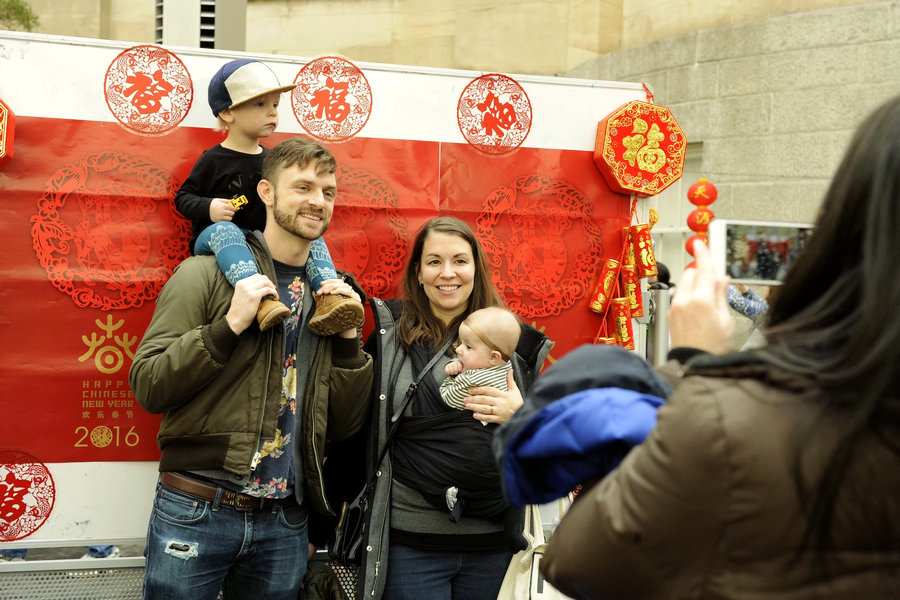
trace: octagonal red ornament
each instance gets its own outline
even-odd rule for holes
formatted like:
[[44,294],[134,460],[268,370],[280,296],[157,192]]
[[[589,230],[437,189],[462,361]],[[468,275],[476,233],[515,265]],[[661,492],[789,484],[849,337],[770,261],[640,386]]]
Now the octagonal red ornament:
[[639,101],[631,101],[621,106],[599,123],[594,153],[594,160],[613,192],[628,194],[636,193],[642,196],[657,195],[682,176],[687,142],[684,134],[671,112],[666,107]]
[[13,158],[13,148],[15,124],[15,115],[5,103],[0,98],[0,167]]

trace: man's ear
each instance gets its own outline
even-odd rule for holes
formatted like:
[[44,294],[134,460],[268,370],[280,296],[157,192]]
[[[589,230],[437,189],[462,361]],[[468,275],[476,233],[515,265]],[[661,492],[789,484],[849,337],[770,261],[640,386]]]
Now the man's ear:
[[260,198],[265,205],[270,207],[273,206],[272,198],[274,189],[272,185],[267,179],[261,179],[257,185],[257,191]]

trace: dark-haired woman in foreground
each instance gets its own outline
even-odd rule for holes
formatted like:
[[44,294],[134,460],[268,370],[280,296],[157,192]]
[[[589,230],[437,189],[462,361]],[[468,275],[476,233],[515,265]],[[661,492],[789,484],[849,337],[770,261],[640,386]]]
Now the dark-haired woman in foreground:
[[764,599],[900,598],[900,291],[896,271],[900,263],[900,96],[877,109],[859,128],[826,196],[812,238],[792,268],[768,311],[764,332],[768,345],[751,352],[727,354],[733,326],[725,299],[726,282],[715,277],[706,246],[696,246],[697,267],[683,275],[669,314],[673,350],[669,367],[681,380],[660,413],[656,429],[608,477],[581,495],[552,536],[542,567],[552,584],[575,598],[760,598]]

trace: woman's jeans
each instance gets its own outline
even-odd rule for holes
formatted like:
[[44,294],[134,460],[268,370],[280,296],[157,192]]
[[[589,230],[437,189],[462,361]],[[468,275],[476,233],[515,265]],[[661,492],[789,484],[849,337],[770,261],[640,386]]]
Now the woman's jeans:
[[170,599],[215,600],[221,588],[224,600],[254,598],[296,600],[306,568],[308,550],[307,509],[292,505],[245,511],[220,505],[218,501],[205,501],[172,489],[159,483],[154,502],[145,547],[146,567],[143,591],[145,600],[166,600]]
[[383,600],[496,600],[499,590],[512,557],[512,552],[484,553],[449,551],[425,551],[391,543],[389,551],[387,579]]

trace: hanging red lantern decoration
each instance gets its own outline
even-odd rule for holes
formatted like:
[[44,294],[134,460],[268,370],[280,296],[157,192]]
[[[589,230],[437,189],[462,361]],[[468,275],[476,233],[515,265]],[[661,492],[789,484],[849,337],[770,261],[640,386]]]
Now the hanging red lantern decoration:
[[702,207],[696,209],[689,214],[687,218],[687,226],[693,231],[698,233],[707,231],[711,221],[715,216],[713,212],[706,208]]
[[[696,233],[686,241],[685,248],[688,254],[693,257],[694,253],[693,248],[695,241],[699,240],[708,244],[707,232],[710,222],[715,218],[715,214],[707,207],[717,200],[717,188],[705,178],[701,178],[687,189],[687,197],[690,202],[698,207],[688,215],[687,220],[688,228]],[[692,268],[694,263],[690,262],[686,268]]]

